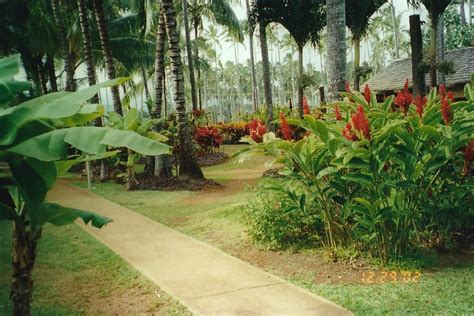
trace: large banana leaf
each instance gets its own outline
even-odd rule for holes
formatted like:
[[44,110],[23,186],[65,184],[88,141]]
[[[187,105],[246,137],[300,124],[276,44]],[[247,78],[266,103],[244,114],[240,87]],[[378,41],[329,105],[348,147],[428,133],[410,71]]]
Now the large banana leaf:
[[2,111],[0,111],[0,145],[6,146],[14,142],[18,129],[22,127],[26,123],[37,120],[42,120],[63,119],[71,117],[80,112],[83,107],[89,99],[93,96],[102,88],[118,85],[126,80],[126,78],[119,78],[92,86],[76,92],[59,92],[50,94],[30,100],[19,105]]
[[49,132],[32,138],[7,150],[10,152],[44,161],[66,160],[68,144],[86,153],[95,154],[101,154],[106,152],[106,146],[119,147],[126,147],[134,151],[143,155],[157,155],[168,154],[171,147],[139,135],[134,132],[102,127],[75,127],[55,130]]
[[7,57],[0,59],[0,108],[1,108],[8,104],[11,100],[15,98],[17,94],[30,88],[30,82],[18,81],[13,81],[14,76],[18,74],[19,66],[19,58],[18,54],[13,56]]

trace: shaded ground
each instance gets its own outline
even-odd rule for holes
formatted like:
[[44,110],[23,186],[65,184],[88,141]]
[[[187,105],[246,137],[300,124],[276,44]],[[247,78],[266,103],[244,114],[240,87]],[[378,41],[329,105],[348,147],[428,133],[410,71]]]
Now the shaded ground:
[[[359,314],[368,314],[392,313],[396,310],[402,313],[429,313],[458,314],[474,312],[474,269],[472,253],[463,256],[443,257],[451,263],[449,269],[444,264],[436,265],[428,271],[421,271],[421,276],[415,279],[413,270],[408,282],[404,282],[401,268],[388,269],[396,278],[384,278],[383,271],[359,258],[353,258],[348,254],[349,259],[341,262],[332,262],[326,258],[322,250],[284,251],[277,252],[258,250],[249,240],[242,219],[242,207],[253,194],[244,188],[253,186],[259,181],[269,159],[265,157],[256,157],[241,165],[230,162],[222,165],[204,168],[205,175],[223,185],[223,187],[197,192],[182,191],[174,192],[140,191],[125,193],[123,187],[113,184],[98,184],[93,188],[94,192],[157,221],[218,247],[228,253],[290,280]],[[241,147],[228,145],[225,149],[230,155]],[[370,273],[375,274],[370,279]]]
[[[47,225],[43,232],[43,237],[39,244],[37,263],[34,269],[34,284],[33,315],[96,315],[100,314],[111,315],[155,314],[164,315],[190,315],[186,308],[171,298],[115,254],[77,226],[56,227]],[[0,315],[7,315],[11,313],[8,299],[11,270],[10,263],[11,232],[10,223],[0,220]]]

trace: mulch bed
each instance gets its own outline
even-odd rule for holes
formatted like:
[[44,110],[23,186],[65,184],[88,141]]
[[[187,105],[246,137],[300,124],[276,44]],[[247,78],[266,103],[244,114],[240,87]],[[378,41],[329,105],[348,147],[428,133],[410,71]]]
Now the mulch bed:
[[201,153],[197,153],[197,161],[199,165],[199,166],[203,167],[208,166],[212,166],[221,164],[226,163],[229,159],[229,155],[223,152],[215,152],[207,153],[199,152]]
[[179,191],[183,190],[192,191],[199,191],[222,186],[213,180],[205,179],[179,178],[173,177],[167,178],[163,178],[151,177],[144,174],[137,174],[135,177],[135,181],[132,186],[132,190],[149,190],[172,191]]

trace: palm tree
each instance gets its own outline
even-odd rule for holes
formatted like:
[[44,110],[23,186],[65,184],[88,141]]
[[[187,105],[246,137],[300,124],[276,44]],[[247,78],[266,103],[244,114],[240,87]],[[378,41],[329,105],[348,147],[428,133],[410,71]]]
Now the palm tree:
[[430,46],[429,50],[430,62],[430,86],[433,87],[437,86],[437,41],[438,27],[439,19],[448,6],[452,0],[409,0],[409,2],[416,5],[421,2],[425,7],[428,11],[430,19]]
[[328,58],[327,72],[328,80],[328,92],[327,96],[329,101],[334,101],[338,99],[340,92],[344,91],[344,89],[346,78],[346,32],[345,28],[346,22],[345,5],[344,1],[338,0],[326,0],[327,30],[327,53],[330,58]]
[[177,28],[176,15],[172,0],[162,0],[162,7],[164,11],[165,21],[169,44],[169,50],[171,61],[172,69],[175,85],[175,94],[174,99],[176,106],[178,128],[179,154],[179,175],[202,180],[204,176],[197,162],[194,149],[186,112],[183,68],[181,60],[181,53],[179,43],[179,34]]
[[352,34],[352,41],[354,45],[354,82],[353,86],[354,90],[359,91],[360,81],[360,47],[361,39],[366,33],[368,29],[371,16],[384,4],[388,1],[386,0],[345,0],[346,10],[346,23]]
[[72,57],[69,51],[65,28],[64,27],[65,25],[59,0],[52,0],[51,3],[53,14],[56,24],[60,47],[63,55],[64,63],[64,67],[66,75],[66,91],[75,91],[76,89],[74,79],[74,66],[72,61]]
[[[212,0],[208,1],[202,0],[192,0],[187,3],[187,5],[190,17],[190,21],[194,30],[194,40],[196,41],[199,37],[199,33],[203,28],[203,17],[207,18],[211,21],[225,27],[233,36],[237,41],[242,42],[244,38],[242,29],[237,17],[230,4],[231,0]],[[197,63],[197,78],[199,102],[199,108],[202,108],[202,96],[201,69]],[[194,56],[197,61],[199,58],[199,49],[198,45],[194,45]]]
[[[303,95],[304,91],[303,68],[303,50],[306,43],[310,42],[315,45],[318,41],[325,22],[325,15],[323,2],[319,0],[294,0],[290,1],[286,0],[274,1],[262,0],[256,2],[251,14],[250,18],[259,21],[265,21],[266,23],[275,22],[280,24],[287,29],[297,44],[298,50],[298,71],[299,75],[298,92],[298,107],[300,116],[303,116]],[[251,23],[256,24],[252,20]]]
[[[253,106],[253,110],[256,112],[258,108],[258,95],[256,73],[254,52],[253,29],[247,25],[247,27],[248,35],[249,39],[250,59],[252,75],[252,86]],[[245,0],[246,4],[247,14],[251,13],[250,12],[250,5],[249,0]]]
[[192,109],[197,111],[198,107],[198,99],[196,87],[196,81],[194,71],[193,58],[193,54],[191,46],[189,23],[187,0],[182,0],[182,12],[184,21],[185,35],[185,41],[187,53],[188,66],[190,81],[191,88],[192,104]]
[[[116,75],[112,53],[107,25],[104,12],[103,2],[100,0],[92,0],[95,15],[99,34],[102,51],[105,60],[105,64],[107,72],[109,79],[115,79]],[[112,94],[113,106],[115,111],[123,117],[123,113],[118,86],[113,86],[111,89]]]
[[268,54],[267,35],[266,31],[266,27],[268,23],[263,22],[259,22],[259,35],[261,50],[262,57],[263,75],[263,80],[265,100],[267,112],[267,119],[266,123],[268,131],[272,131],[274,128],[273,123],[273,107],[272,90],[271,81],[270,66]]

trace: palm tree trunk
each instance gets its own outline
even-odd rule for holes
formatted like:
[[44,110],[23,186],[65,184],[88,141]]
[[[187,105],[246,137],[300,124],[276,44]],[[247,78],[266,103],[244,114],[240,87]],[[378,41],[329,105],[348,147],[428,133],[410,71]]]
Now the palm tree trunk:
[[429,50],[430,62],[430,87],[432,88],[437,86],[437,23],[438,19],[431,17],[430,22],[430,46]]
[[353,89],[356,91],[360,91],[360,56],[360,38],[356,37],[355,36],[353,40],[354,44],[354,85]]
[[394,4],[394,0],[392,0],[390,4],[391,8],[392,28],[393,26],[394,37],[395,53],[396,59],[399,59],[400,57],[399,38],[398,37],[398,28],[396,22],[396,13]]
[[46,61],[45,66],[47,70],[48,75],[48,79],[50,83],[50,91],[52,92],[56,92],[58,91],[56,74],[55,73],[54,60],[54,56],[49,54],[48,54],[46,58]]
[[[460,2],[460,9],[461,21],[462,25],[466,25],[467,24],[466,19],[466,15],[464,3],[466,1],[462,0]],[[472,16],[472,13],[471,14]]]
[[421,71],[419,66],[422,61],[423,57],[423,47],[421,26],[420,17],[419,15],[412,15],[409,17],[410,29],[410,37],[412,56],[412,67],[413,89],[414,97],[419,95],[424,96],[426,87],[425,82],[425,74]]
[[142,63],[140,66],[140,67],[143,80],[145,96],[147,100],[148,101],[149,101],[151,97],[148,85],[148,82],[147,73]]
[[[439,18],[438,22],[437,39],[437,59],[439,63],[441,63],[445,61],[445,46],[444,29],[445,25],[444,24],[444,19],[442,14]],[[439,76],[439,83],[442,84],[446,84],[446,77],[444,73],[440,71]]]
[[18,220],[13,223],[13,254],[12,258],[13,272],[13,280],[11,284],[10,296],[13,303],[13,315],[26,316],[31,315],[30,307],[32,298],[33,290],[32,272],[34,265],[36,254],[37,238],[30,238],[30,233],[26,231],[24,224],[24,220]]
[[304,90],[303,83],[303,72],[304,74],[303,67],[303,49],[304,49],[303,45],[299,44],[298,45],[298,78],[299,76],[298,85],[298,112],[300,117],[303,117],[304,114],[303,107]]
[[66,75],[66,91],[75,91],[76,89],[74,79],[74,66],[72,62],[71,54],[69,52],[68,44],[65,30],[64,25],[64,20],[61,13],[60,8],[59,0],[52,0],[51,3],[53,14],[57,28],[59,39],[59,43],[63,54],[64,64],[64,68]]
[[[201,73],[201,69],[200,65],[196,65],[197,73],[197,83],[198,97],[199,109],[202,110],[202,88]],[[195,40],[197,39],[199,35],[198,29],[198,25],[196,22],[194,25],[194,36]],[[200,61],[199,60],[199,50],[197,45],[195,45],[194,52],[196,60]]]
[[193,51],[192,53],[190,34],[189,21],[187,4],[187,0],[182,0],[182,6],[184,22],[185,32],[185,39],[187,54],[188,65],[189,71],[191,90],[192,100],[192,107],[193,111],[198,109],[198,102],[196,85],[196,81],[194,72],[193,61]]
[[[254,49],[253,34],[253,30],[250,30],[249,35],[250,60],[251,63],[252,79],[253,103],[254,111],[256,112],[258,108],[258,98],[257,81],[255,64]],[[251,11],[250,10],[250,5],[249,0],[246,0],[246,4],[247,12]]]
[[328,101],[334,101],[338,100],[340,96],[340,92],[344,91],[346,76],[346,34],[345,11],[345,2],[338,0],[326,0],[327,24],[327,47],[328,56],[332,56],[327,60],[328,90]]
[[197,162],[194,150],[194,147],[186,113],[183,66],[181,60],[181,55],[179,43],[179,34],[177,28],[176,15],[172,0],[163,0],[162,5],[165,15],[165,20],[167,31],[172,71],[175,83],[175,94],[174,99],[176,106],[178,129],[179,153],[179,162],[180,164],[179,175],[203,180],[204,176]]
[[267,108],[267,119],[266,123],[268,131],[273,131],[274,127],[272,122],[273,120],[273,109],[272,92],[270,71],[270,67],[268,54],[268,50],[266,28],[266,24],[262,23],[259,23],[260,40],[262,57],[263,75],[263,79],[265,96],[265,100]]
[[37,55],[35,59],[35,67],[37,68],[39,83],[41,94],[44,95],[48,93],[47,84],[46,73],[45,75],[44,66],[42,61],[42,57],[41,55]]
[[[100,41],[103,55],[104,55],[106,69],[109,79],[111,80],[116,78],[115,68],[114,66],[108,31],[104,13],[103,4],[102,0],[93,0],[94,13],[96,18],[97,26],[99,33]],[[115,112],[123,116],[122,104],[121,103],[119,90],[118,86],[112,86],[111,89],[113,104]]]
[[[84,56],[87,70],[87,74],[89,85],[90,86],[96,85],[96,76],[94,64],[92,54],[92,46],[90,30],[89,23],[87,15],[87,10],[85,0],[78,0],[79,18],[80,22],[82,39]],[[99,103],[99,98],[97,93],[91,99],[91,103]],[[101,119],[99,117],[95,122],[96,126],[101,126]]]

